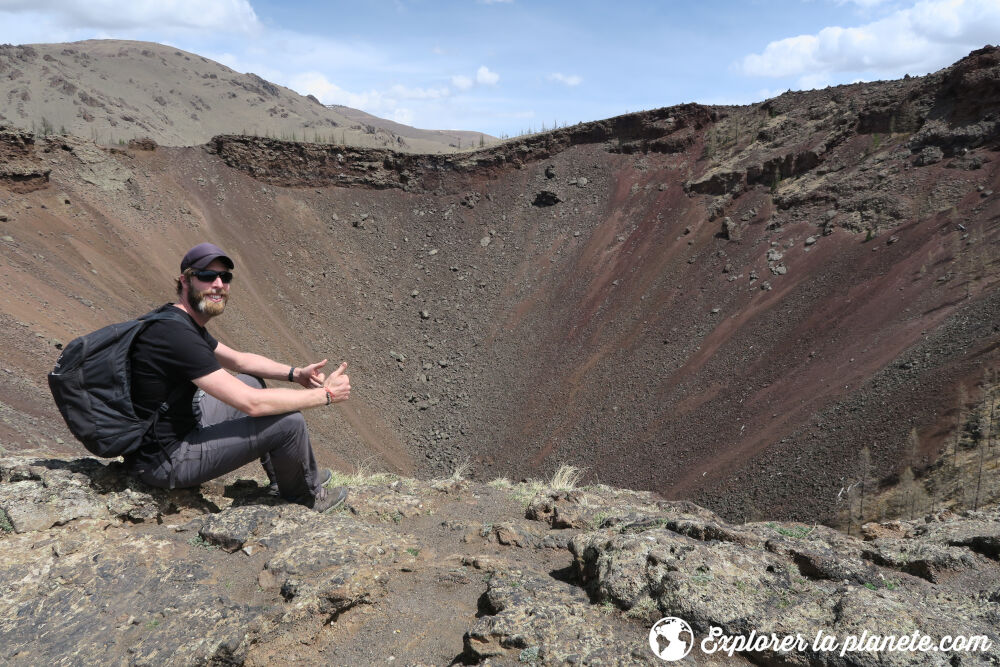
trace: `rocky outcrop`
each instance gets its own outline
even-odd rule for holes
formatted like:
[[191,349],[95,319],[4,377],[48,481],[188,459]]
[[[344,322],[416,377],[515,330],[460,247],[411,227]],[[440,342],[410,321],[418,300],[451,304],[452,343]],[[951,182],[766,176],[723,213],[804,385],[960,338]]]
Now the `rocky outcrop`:
[[[865,540],[821,526],[771,523],[731,524],[692,503],[663,501],[648,493],[599,486],[557,491],[536,483],[488,486],[458,480],[358,479],[345,510],[327,515],[273,500],[254,479],[171,492],[149,488],[125,477],[119,465],[95,459],[0,458],[0,660],[6,664],[257,664],[269,660],[321,663],[381,662],[399,657],[407,664],[660,664],[646,642],[649,628],[659,617],[676,616],[691,624],[697,641],[691,658],[698,664],[756,664],[917,665],[932,656],[943,664],[976,664],[1000,659],[1000,509],[924,518],[865,526]],[[706,654],[698,646],[714,627],[728,635],[885,635],[982,635],[994,644],[984,652],[828,652],[805,650]],[[479,601],[449,621],[431,607],[439,598],[460,608],[462,598]],[[450,635],[457,655],[434,650],[440,635]],[[383,621],[367,626],[364,608]],[[410,637],[386,630],[398,621]],[[404,620],[396,616],[422,599]]]
[[0,127],[0,184],[17,193],[26,193],[47,187],[51,170],[41,165],[34,157],[34,148],[35,140],[33,134]]
[[[107,466],[95,460],[5,459],[0,464],[0,525],[6,528],[0,540],[3,566],[1,632],[5,638],[2,661],[8,664],[54,663],[73,655],[75,661],[91,663],[180,664],[239,663],[252,645],[300,626],[303,620],[329,619],[356,605],[374,603],[383,596],[386,570],[412,543],[382,526],[362,523],[345,514],[319,515],[300,505],[271,505],[253,483],[235,486],[238,501],[220,512],[227,499],[197,490],[171,492],[149,488],[128,478],[116,464]],[[255,575],[253,586],[266,601],[249,601],[231,587],[246,588],[240,578]],[[265,553],[248,571],[245,565],[251,555]],[[150,530],[165,523],[166,530]]]
[[527,163],[543,160],[572,146],[584,144],[604,144],[611,152],[681,152],[695,143],[696,133],[714,117],[708,107],[689,104],[580,124],[518,139],[487,149],[457,154],[405,154],[388,150],[364,149],[346,146],[289,142],[266,138],[230,135],[215,136],[205,149],[217,155],[230,166],[249,173],[259,180],[284,186],[313,186],[336,185],[380,189],[395,188],[418,193],[443,192],[456,194],[467,188],[467,182],[454,176],[488,176],[503,168],[521,169]]
[[[579,534],[570,544],[578,574],[597,604],[610,603],[651,623],[663,616],[681,617],[703,633],[716,626],[726,635],[757,634],[858,636],[865,632],[881,635],[929,635],[936,642],[945,636],[984,635],[995,644],[989,660],[1000,658],[997,627],[1000,615],[996,542],[1000,529],[998,509],[959,516],[940,515],[907,524],[905,537],[876,539],[868,544],[822,526],[757,523],[735,528],[703,515],[685,516],[672,507],[663,507],[629,523]],[[808,649],[794,659],[777,651],[756,653],[755,660],[776,664],[927,664],[927,654],[890,652],[849,657]],[[939,656],[943,660],[964,660],[964,656]]]

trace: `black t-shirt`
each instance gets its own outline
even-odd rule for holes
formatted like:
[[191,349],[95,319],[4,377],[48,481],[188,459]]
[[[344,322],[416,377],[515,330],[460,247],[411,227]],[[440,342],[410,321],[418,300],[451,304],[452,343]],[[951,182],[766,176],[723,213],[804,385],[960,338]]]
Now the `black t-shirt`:
[[[146,419],[166,401],[177,386],[186,386],[184,390],[146,436],[137,456],[143,459],[156,454],[162,448],[169,448],[197,426],[191,404],[197,387],[191,381],[222,368],[213,353],[219,342],[185,313],[185,321],[169,319],[155,321],[147,326],[136,338],[130,355],[131,363],[132,398],[138,418]],[[171,304],[166,304],[155,312],[175,307]]]

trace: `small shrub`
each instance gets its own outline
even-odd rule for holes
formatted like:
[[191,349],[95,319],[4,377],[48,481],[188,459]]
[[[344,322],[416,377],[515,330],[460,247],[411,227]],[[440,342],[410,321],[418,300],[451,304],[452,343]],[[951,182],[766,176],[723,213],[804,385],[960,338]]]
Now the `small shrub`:
[[533,480],[526,483],[522,483],[512,487],[512,497],[520,504],[527,508],[538,494],[545,490],[545,485],[539,482]]
[[708,585],[713,579],[713,577],[706,573],[698,573],[690,577],[691,582],[697,585],[702,586]]
[[539,646],[532,646],[522,650],[519,655],[519,662],[526,663],[533,663],[537,661],[539,656]]
[[219,548],[206,540],[200,535],[196,535],[191,538],[187,541],[190,545],[205,548],[209,550],[214,550]]
[[625,615],[630,618],[647,620],[650,619],[655,619],[656,615],[659,615],[659,609],[656,603],[650,597],[644,597],[641,601],[626,611]]

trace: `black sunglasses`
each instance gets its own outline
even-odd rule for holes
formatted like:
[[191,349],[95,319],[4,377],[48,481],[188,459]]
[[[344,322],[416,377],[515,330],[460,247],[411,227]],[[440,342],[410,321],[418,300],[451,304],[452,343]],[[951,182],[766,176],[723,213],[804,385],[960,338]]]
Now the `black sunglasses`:
[[203,270],[198,270],[191,273],[202,282],[210,283],[214,282],[216,278],[220,278],[224,284],[228,284],[232,281],[233,273],[229,271]]

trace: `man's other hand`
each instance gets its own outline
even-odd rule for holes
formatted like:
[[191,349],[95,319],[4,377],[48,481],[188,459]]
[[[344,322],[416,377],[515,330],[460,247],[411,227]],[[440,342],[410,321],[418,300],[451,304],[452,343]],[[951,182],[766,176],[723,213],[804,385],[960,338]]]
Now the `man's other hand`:
[[326,375],[319,370],[326,365],[329,360],[325,359],[324,360],[299,368],[294,379],[301,385],[306,388],[315,388],[323,386],[326,379]]

